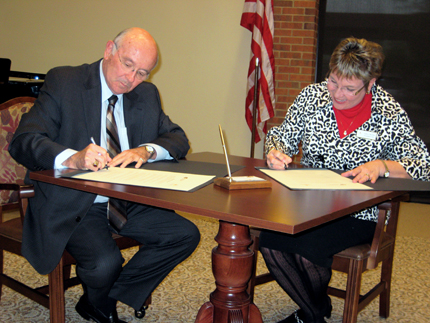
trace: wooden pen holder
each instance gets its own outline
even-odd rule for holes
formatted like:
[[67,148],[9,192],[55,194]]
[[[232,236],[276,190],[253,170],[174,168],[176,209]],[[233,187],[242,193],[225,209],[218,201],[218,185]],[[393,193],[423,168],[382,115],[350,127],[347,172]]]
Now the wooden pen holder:
[[252,176],[239,176],[235,177],[228,178],[230,177],[215,178],[214,183],[216,185],[228,190],[251,189],[271,188],[271,182],[267,180],[258,177]]

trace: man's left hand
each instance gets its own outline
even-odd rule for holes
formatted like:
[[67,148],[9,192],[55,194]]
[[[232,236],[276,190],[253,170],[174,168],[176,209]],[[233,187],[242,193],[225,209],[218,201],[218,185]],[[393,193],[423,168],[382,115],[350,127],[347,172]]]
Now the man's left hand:
[[149,158],[156,159],[156,151],[151,157],[149,152],[143,146],[124,151],[114,157],[108,164],[109,167],[114,167],[120,165],[121,168],[124,168],[130,164],[136,162],[135,168],[140,168],[143,164],[147,162]]

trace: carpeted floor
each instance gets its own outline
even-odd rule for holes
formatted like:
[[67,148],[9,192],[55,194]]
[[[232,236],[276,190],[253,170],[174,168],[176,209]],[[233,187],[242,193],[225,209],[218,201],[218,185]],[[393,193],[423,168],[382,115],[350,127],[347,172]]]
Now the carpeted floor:
[[[118,304],[119,317],[129,322],[156,323],[154,322],[178,323],[193,322],[201,305],[208,300],[208,294],[214,290],[214,283],[211,267],[211,249],[216,246],[214,239],[218,227],[217,221],[191,215],[185,215],[198,225],[202,235],[202,241],[194,254],[171,273],[153,293],[153,301],[144,319],[140,320],[134,317],[134,310],[123,304]],[[387,322],[429,322],[428,301],[430,294],[430,265],[428,253],[430,246],[430,236],[414,236],[406,229],[397,240],[394,267],[394,279],[392,287],[391,314],[387,320],[378,317],[378,302],[375,301],[359,314],[359,323]],[[48,310],[14,292],[4,286],[0,306],[0,322],[49,322],[49,314]],[[260,309],[264,322],[276,322],[284,318],[296,309],[295,305],[274,281],[256,288],[255,302]],[[48,278],[39,275],[21,258],[8,254],[5,258],[5,267],[7,271],[36,285]],[[82,292],[81,287],[73,287],[66,292],[66,322],[86,322],[75,312],[74,307]],[[328,322],[340,322],[343,309],[343,301],[332,297],[333,313]],[[373,271],[364,275],[363,289],[367,288],[368,282],[377,280],[377,272]],[[335,272],[332,281],[333,285],[345,284],[345,276]],[[264,261],[259,257],[258,271],[265,271]],[[405,208],[408,214],[417,214],[416,210],[410,209],[408,204]],[[128,250],[125,255],[127,260],[135,250]],[[430,218],[429,208],[425,208],[426,218]],[[427,222],[423,231],[428,232],[429,227]],[[414,218],[404,220],[410,224]]]

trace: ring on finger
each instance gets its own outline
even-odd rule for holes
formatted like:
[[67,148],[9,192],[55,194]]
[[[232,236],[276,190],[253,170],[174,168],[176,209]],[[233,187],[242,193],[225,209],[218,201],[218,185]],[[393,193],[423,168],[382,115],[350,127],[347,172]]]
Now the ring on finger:
[[139,158],[141,162],[142,161],[144,164],[144,159],[143,158]]
[[364,174],[370,179],[370,175],[368,173]]
[[96,159],[93,163],[93,165],[94,167],[98,167],[99,163],[100,162]]

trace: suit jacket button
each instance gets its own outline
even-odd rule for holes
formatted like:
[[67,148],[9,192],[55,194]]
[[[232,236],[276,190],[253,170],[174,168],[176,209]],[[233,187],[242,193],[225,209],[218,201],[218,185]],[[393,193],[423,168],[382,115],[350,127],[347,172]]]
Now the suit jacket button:
[[76,222],[80,222],[81,221],[81,217],[79,216],[78,215],[75,219]]

